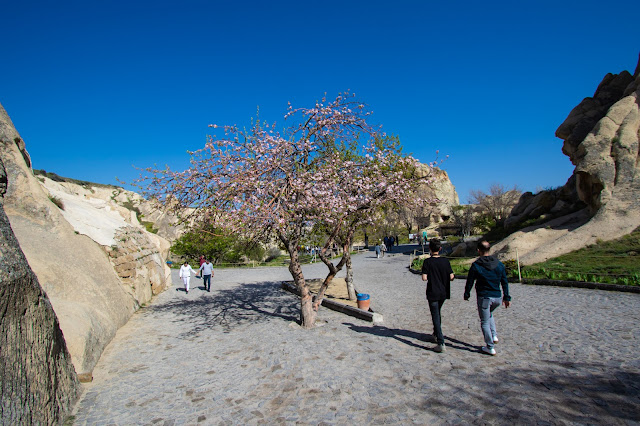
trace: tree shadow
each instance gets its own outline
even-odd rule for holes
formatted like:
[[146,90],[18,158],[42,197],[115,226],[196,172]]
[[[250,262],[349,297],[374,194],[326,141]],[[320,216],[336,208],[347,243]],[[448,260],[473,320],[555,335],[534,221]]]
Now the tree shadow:
[[218,329],[224,333],[230,333],[233,329],[276,319],[287,321],[299,321],[299,301],[288,297],[288,293],[281,291],[281,282],[261,282],[263,283],[242,284],[231,289],[216,289],[213,285],[211,293],[201,291],[205,287],[198,287],[199,290],[189,290],[203,294],[196,299],[189,299],[177,298],[161,304],[153,304],[147,308],[147,313],[151,315],[156,313],[173,314],[172,322],[178,322],[184,326],[185,330],[179,337],[192,337],[204,330]]
[[[640,373],[619,367],[609,367],[603,364],[545,361],[530,368],[514,368],[511,364],[497,370],[465,371],[464,384],[455,386],[449,381],[452,388],[445,394],[435,392],[426,397],[419,409],[444,417],[454,410],[462,423],[521,424],[549,423],[614,424],[637,422],[640,417]],[[460,410],[461,400],[470,409]],[[470,407],[483,407],[478,410]]]
[[[434,351],[435,347],[425,346],[422,342],[436,343],[435,339],[429,334],[407,330],[376,325],[372,326],[361,326],[350,323],[342,323],[357,333],[365,333],[378,336],[392,338],[410,346],[425,350]],[[449,348],[472,352],[480,352],[480,347],[476,346],[445,336],[445,341],[448,349]]]

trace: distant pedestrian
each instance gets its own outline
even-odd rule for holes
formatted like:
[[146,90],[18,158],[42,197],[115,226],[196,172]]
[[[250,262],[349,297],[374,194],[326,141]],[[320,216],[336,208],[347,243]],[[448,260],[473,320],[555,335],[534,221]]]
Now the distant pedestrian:
[[399,238],[396,234],[395,238],[395,242],[396,246],[399,246]]
[[[206,260],[204,255],[201,255],[199,259],[199,267],[201,267]],[[196,277],[200,277],[199,273],[198,275],[197,273]]]
[[192,271],[195,275],[195,271],[192,268],[188,263],[186,260],[183,265],[182,265],[180,269],[179,276],[182,279],[186,293],[188,294],[189,290],[189,284]]
[[213,277],[214,273],[213,270],[213,266],[206,258],[204,262],[199,268],[199,272],[203,279],[204,285],[204,289],[208,292],[210,292],[212,275]]
[[499,341],[496,329],[494,318],[492,312],[502,303],[507,309],[510,305],[511,298],[509,294],[508,283],[505,267],[499,260],[494,257],[489,255],[490,249],[490,244],[485,240],[481,240],[478,244],[478,253],[480,257],[473,263],[469,271],[466,283],[464,295],[464,300],[470,299],[470,292],[475,282],[476,287],[478,311],[481,323],[481,328],[486,346],[481,347],[482,352],[492,355],[497,355],[494,346]]
[[381,249],[382,257],[384,257],[387,250],[387,245],[383,242],[380,247]]
[[392,236],[391,235],[388,239],[388,249],[390,252],[393,251],[394,241],[395,243],[395,238]]
[[448,259],[440,257],[441,244],[438,239],[434,238],[429,242],[429,248],[432,256],[424,260],[422,267],[422,280],[427,281],[426,296],[429,305],[433,326],[433,336],[435,337],[437,345],[434,350],[437,352],[445,352],[445,347],[444,336],[442,331],[441,322],[441,309],[446,299],[450,299],[450,283],[454,278],[454,274],[452,268]]
[[375,249],[376,257],[376,258],[380,258],[381,252],[381,244],[379,241],[375,246],[374,251]]

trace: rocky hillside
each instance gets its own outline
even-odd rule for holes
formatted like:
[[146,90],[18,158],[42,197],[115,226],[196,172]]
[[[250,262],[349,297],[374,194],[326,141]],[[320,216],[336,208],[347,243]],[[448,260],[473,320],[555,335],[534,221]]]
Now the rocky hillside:
[[3,197],[7,188],[7,178],[3,164],[0,159],[0,408],[0,424],[60,424],[70,410],[78,394],[78,381],[58,320],[49,300],[40,285],[21,250],[2,207]]
[[619,74],[607,74],[598,87],[593,97],[586,98],[570,112],[569,116],[556,131],[556,136],[564,140],[562,151],[570,158],[576,169],[564,187],[534,195],[530,193],[524,194],[506,224],[513,225],[529,220],[537,220],[536,225],[522,229],[496,245],[495,250],[501,258],[515,258],[516,248],[523,263],[530,264],[540,262],[594,243],[618,238],[631,232],[640,225],[640,149],[639,140],[640,118],[640,61],[634,74],[624,71]]
[[4,201],[4,208],[22,250],[50,301],[57,316],[76,371],[82,377],[88,377],[104,349],[116,332],[138,308],[170,284],[170,272],[165,263],[169,243],[161,237],[148,232],[139,223],[134,212],[122,205],[134,194],[107,188],[76,185],[34,176],[26,147],[4,109],[0,105],[0,158],[6,167],[7,189]]

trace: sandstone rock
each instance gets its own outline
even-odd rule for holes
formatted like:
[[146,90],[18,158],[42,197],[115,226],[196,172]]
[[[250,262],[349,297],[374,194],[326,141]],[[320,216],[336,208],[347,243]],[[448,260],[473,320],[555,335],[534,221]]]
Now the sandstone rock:
[[462,242],[454,246],[453,250],[449,256],[454,257],[462,257],[466,256],[467,250],[468,248],[466,243]]
[[[421,225],[432,230],[436,228],[438,224],[446,220],[451,214],[451,208],[459,205],[459,198],[454,186],[451,181],[446,171],[434,167],[431,171],[433,176],[432,180],[427,184],[423,185],[419,190],[420,195],[426,199],[433,199],[437,201],[427,209],[427,216],[420,219]],[[427,173],[426,167],[424,172]]]
[[[0,408],[0,424],[52,424],[61,423],[70,410],[78,395],[78,380],[55,313],[47,296],[40,286],[37,278],[31,269],[13,233],[7,217],[0,202]],[[0,201],[7,188],[7,178],[3,164],[0,159]]]
[[[563,152],[568,155],[575,166],[573,186],[571,178],[562,190],[568,193],[574,191],[586,208],[514,234],[494,247],[502,258],[515,258],[514,249],[519,246],[522,263],[536,263],[602,240],[616,239],[631,232],[640,225],[640,160],[639,156],[640,102],[640,61],[633,76],[625,71],[617,75],[608,74],[600,84],[593,98],[587,98],[578,105],[556,132],[557,136],[564,139]],[[571,204],[572,198],[560,197],[548,211],[560,210],[559,201]],[[516,207],[514,217],[533,207],[522,200],[523,204]]]
[[586,207],[586,204],[580,200],[576,187],[576,178],[573,174],[564,186],[556,189],[544,191],[534,195],[530,192],[523,193],[520,198],[517,205],[513,208],[509,216],[505,221],[504,225],[507,229],[515,227],[523,222],[539,220],[537,222],[543,222],[546,215],[547,220],[576,212]]
[[[136,238],[144,243],[142,248],[153,261],[138,260],[136,266],[140,268],[126,273],[133,277],[130,282],[123,282],[114,269],[110,259],[117,259],[108,252],[121,249],[115,237],[120,230],[138,226],[137,221],[129,209],[110,201],[122,194],[113,194],[114,188],[86,188],[44,180],[43,187],[25,161],[25,151],[14,142],[19,137],[4,109],[0,105],[0,158],[4,161],[9,179],[5,201],[5,210],[18,241],[40,283],[49,296],[59,321],[76,370],[79,374],[90,373],[107,343],[112,339],[117,329],[125,323],[138,306],[149,301],[152,294],[163,290],[167,284],[166,277],[169,271],[160,255],[160,249],[154,247],[150,239]],[[63,200],[66,209],[61,210],[49,199],[50,195]],[[121,250],[129,254],[138,249],[128,245]]]
[[160,208],[149,202],[145,202],[140,205],[140,210],[144,215],[145,219],[152,223],[154,228],[158,230],[157,235],[171,242],[175,241],[177,239],[187,231],[187,227],[183,224],[181,224],[176,216],[169,212]]

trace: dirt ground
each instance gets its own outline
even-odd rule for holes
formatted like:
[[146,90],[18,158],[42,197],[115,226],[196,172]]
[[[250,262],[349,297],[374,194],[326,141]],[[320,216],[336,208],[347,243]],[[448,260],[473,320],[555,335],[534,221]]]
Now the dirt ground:
[[[337,302],[352,306],[357,308],[357,301],[352,301],[348,299],[348,294],[345,278],[334,278],[325,292],[325,298],[333,300]],[[314,294],[317,293],[323,281],[319,279],[307,280],[310,289]]]

